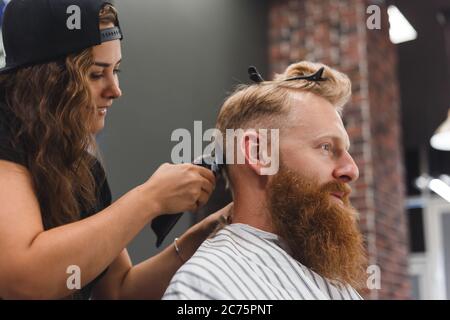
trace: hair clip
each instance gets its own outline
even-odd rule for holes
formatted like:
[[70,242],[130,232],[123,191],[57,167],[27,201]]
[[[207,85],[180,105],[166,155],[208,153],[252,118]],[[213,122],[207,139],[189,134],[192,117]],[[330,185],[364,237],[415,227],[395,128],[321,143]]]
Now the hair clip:
[[327,79],[322,77],[324,71],[324,67],[321,67],[320,69],[313,74],[305,76],[299,76],[287,79],[285,81],[301,80],[314,81],[326,81]]
[[264,80],[261,75],[254,66],[250,66],[248,69],[249,78],[256,83],[260,83],[265,81]]
[[[314,73],[315,74],[308,75],[298,76],[286,79],[285,81],[303,80],[312,81],[325,81],[328,79],[322,77],[325,68],[321,66],[321,68]],[[260,83],[265,81],[262,77],[261,75],[254,66],[250,66],[248,69],[249,78],[256,83]]]

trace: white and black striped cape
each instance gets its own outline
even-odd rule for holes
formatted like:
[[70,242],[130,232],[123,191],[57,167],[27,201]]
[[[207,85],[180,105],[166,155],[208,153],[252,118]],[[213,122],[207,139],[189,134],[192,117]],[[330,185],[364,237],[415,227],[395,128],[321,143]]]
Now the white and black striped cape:
[[269,233],[244,224],[231,224],[221,230],[212,238],[205,241],[191,259],[180,268],[171,281],[163,299],[168,300],[197,300],[208,299],[219,300],[236,299],[240,300],[311,299],[325,300],[330,299],[363,299],[350,285],[339,285],[320,276],[291,257],[282,247],[283,245],[275,234]]

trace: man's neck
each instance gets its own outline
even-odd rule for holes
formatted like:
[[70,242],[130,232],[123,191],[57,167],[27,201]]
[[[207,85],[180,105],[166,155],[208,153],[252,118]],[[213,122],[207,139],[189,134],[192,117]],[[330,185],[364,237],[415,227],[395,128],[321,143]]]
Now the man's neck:
[[234,193],[234,201],[232,223],[239,223],[246,224],[261,230],[273,233],[275,233],[272,224],[272,220],[268,209],[266,205],[265,193],[259,190],[253,191],[245,188]]

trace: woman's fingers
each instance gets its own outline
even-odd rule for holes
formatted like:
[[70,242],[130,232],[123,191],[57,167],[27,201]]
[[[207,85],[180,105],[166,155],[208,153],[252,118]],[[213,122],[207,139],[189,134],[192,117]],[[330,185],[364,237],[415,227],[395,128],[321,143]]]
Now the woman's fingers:
[[158,169],[146,183],[144,190],[147,194],[148,202],[148,206],[156,206],[161,214],[182,212],[183,211],[191,211],[206,203],[208,199],[215,187],[215,178],[213,173],[209,170],[200,166],[191,164],[181,164],[177,165],[163,164]]
[[214,173],[210,170],[200,166],[196,166],[198,169],[199,174],[203,177],[210,181],[211,184],[215,185],[216,182],[215,179]]
[[202,182],[201,186],[201,190],[205,192],[210,196],[214,190],[215,189],[215,185],[210,183],[210,181],[205,179]]
[[207,203],[210,195],[210,193],[208,193],[202,190],[202,191],[196,203],[197,205],[197,209],[198,209]]

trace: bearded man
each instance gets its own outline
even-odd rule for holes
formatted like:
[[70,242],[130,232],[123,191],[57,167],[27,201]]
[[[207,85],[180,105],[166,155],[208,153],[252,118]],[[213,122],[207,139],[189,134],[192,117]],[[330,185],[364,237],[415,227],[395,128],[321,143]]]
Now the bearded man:
[[[327,66],[304,61],[290,66],[272,81],[264,81],[255,69],[250,70],[250,77],[257,83],[239,87],[225,102],[218,117],[217,127],[226,137],[227,129],[244,129],[244,134],[233,138],[236,146],[226,144],[225,153],[240,153],[245,159],[244,163],[227,162],[225,172],[233,194],[234,205],[231,223],[204,242],[188,262],[181,267],[173,278],[163,299],[362,299],[354,288],[359,288],[364,282],[366,259],[362,236],[357,227],[357,213],[348,200],[351,192],[349,184],[359,177],[358,169],[349,152],[350,142],[341,118],[343,106],[348,102],[351,94],[351,83],[347,76]],[[271,164],[267,160],[268,152],[258,129],[279,129],[279,139],[269,138]],[[273,167],[274,155],[279,155],[278,171],[274,174],[264,174],[269,166]]]

